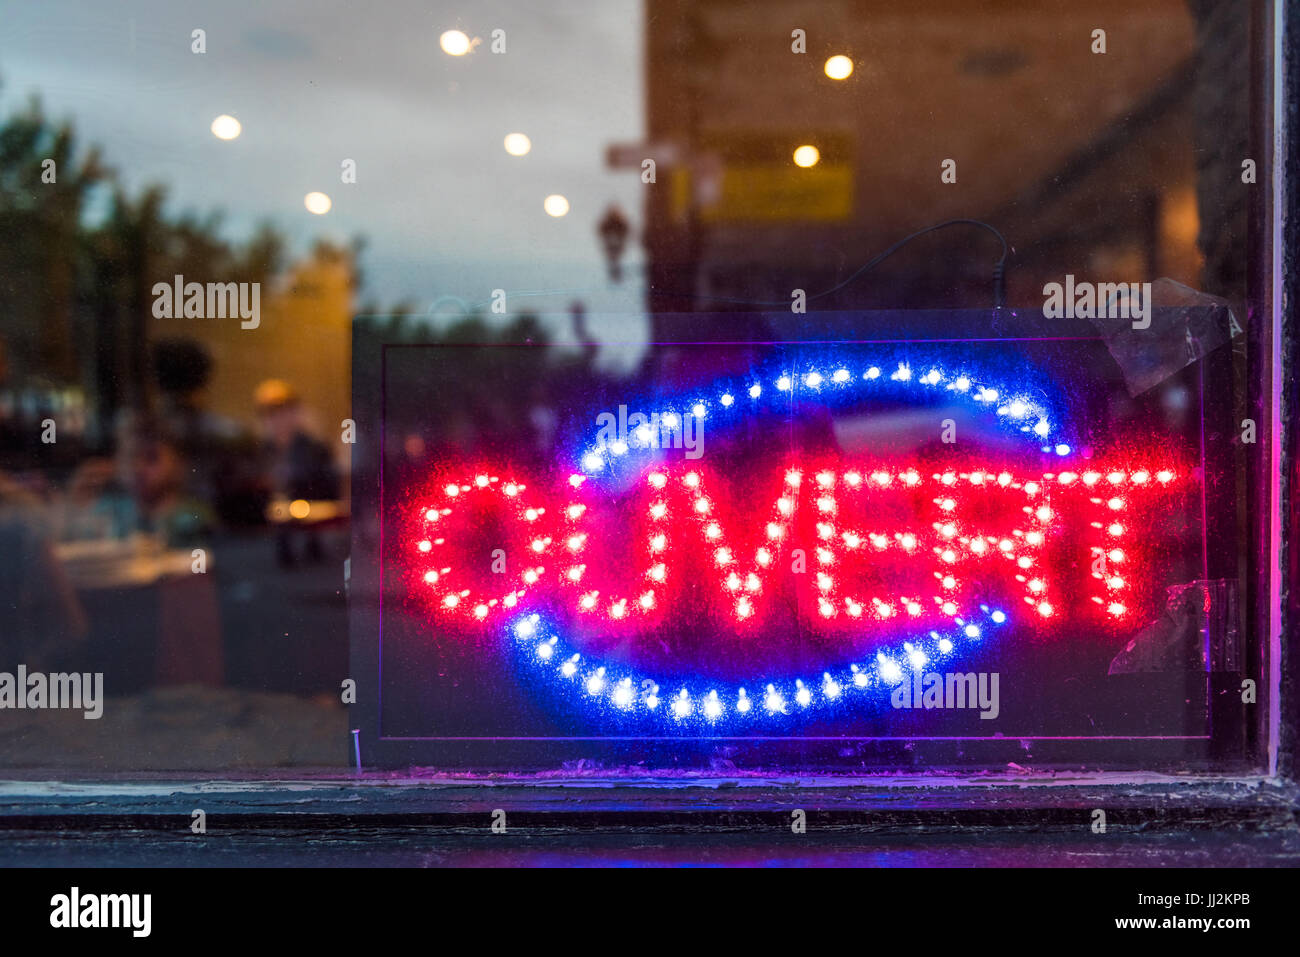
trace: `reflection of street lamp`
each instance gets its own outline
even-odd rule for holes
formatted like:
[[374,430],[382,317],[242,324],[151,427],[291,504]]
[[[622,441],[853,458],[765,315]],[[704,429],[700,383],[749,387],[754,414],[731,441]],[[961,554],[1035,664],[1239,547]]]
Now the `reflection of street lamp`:
[[844,80],[853,73],[853,61],[845,55],[834,55],[826,60],[824,67],[825,75],[835,80]]
[[526,155],[531,149],[531,143],[530,139],[526,134],[515,132],[507,135],[504,139],[504,148],[510,155],[520,157]]
[[598,232],[608,265],[610,279],[615,282],[621,281],[622,273],[620,262],[630,230],[629,222],[616,205],[611,204],[598,225]]
[[213,135],[222,140],[233,140],[241,134],[242,126],[236,118],[227,114],[222,114],[212,121],[210,128]]
[[307,193],[304,199],[304,204],[308,211],[317,215],[323,215],[329,212],[332,207],[332,201],[328,195],[321,192],[314,192]]
[[793,152],[793,160],[797,166],[804,168],[810,168],[816,165],[820,159],[820,152],[815,146],[809,145],[801,145]]
[[459,30],[449,30],[441,34],[439,40],[442,50],[449,55],[458,57],[469,53],[472,47],[471,42],[466,34]]

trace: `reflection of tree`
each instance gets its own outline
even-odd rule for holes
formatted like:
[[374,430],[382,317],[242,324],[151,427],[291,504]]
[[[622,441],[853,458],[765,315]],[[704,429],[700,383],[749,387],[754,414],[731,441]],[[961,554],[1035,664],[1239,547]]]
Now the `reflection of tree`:
[[[0,277],[0,339],[6,340],[15,379],[22,384],[41,382],[53,389],[83,384],[90,394],[91,411],[104,434],[118,408],[152,404],[147,345],[154,284],[180,274],[197,281],[263,282],[283,266],[285,242],[271,226],[265,224],[244,244],[232,244],[220,238],[220,213],[168,215],[165,188],[151,184],[134,196],[123,187],[95,149],[80,155],[71,125],[48,121],[36,99],[23,111],[0,120]],[[41,176],[53,159],[54,182]]]
[[[264,224],[243,247],[235,247],[218,237],[221,215],[213,213],[202,219],[188,212],[172,223],[164,216],[165,189],[152,185],[134,200],[120,188],[114,188],[106,219],[88,235],[86,298],[98,332],[98,391],[108,411],[127,403],[141,405],[149,403],[146,336],[152,307],[154,283],[179,275],[198,281],[263,282],[284,264],[284,241],[272,227]],[[126,383],[126,395],[120,392],[122,382]]]
[[[0,119],[0,338],[5,341],[14,380],[44,382],[51,389],[82,385],[89,396],[93,435],[106,444],[119,409],[157,405],[149,348],[154,285],[181,274],[188,281],[265,282],[285,267],[286,240],[266,223],[248,240],[235,244],[221,237],[221,213],[169,212],[166,187],[156,184],[129,191],[94,150],[79,151],[71,125],[50,122],[36,99],[23,111]],[[458,351],[430,402],[427,441],[465,447],[511,441],[524,453],[540,451],[555,423],[601,395],[603,378],[593,369],[594,343],[579,353],[550,349],[550,335],[536,315],[522,314],[503,324],[497,317],[472,315],[438,330],[404,304],[375,319],[376,309],[363,307],[356,326],[385,340],[443,344]],[[363,246],[356,240],[349,249],[318,243],[313,252],[317,260],[357,256]],[[42,182],[43,161],[55,161],[56,182]]]
[[599,393],[603,380],[593,367],[591,352],[573,353],[552,348],[550,334],[537,316],[526,312],[502,324],[475,313],[440,329],[403,306],[385,315],[361,315],[353,323],[358,336],[374,336],[382,341],[442,346],[435,372],[417,384],[421,389],[419,422],[402,422],[402,429],[415,428],[424,446],[470,458],[489,455],[509,447],[514,461],[545,460],[555,428],[575,402],[588,403]]
[[[76,359],[72,320],[77,294],[78,265],[83,249],[82,215],[91,191],[109,175],[95,150],[78,158],[75,137],[69,124],[55,125],[46,120],[37,101],[33,100],[24,112],[13,115],[0,125],[0,233],[5,239],[0,248],[0,334],[8,342],[11,360],[17,369],[37,369],[50,378],[66,381],[76,373]],[[42,182],[43,174],[55,176],[54,183]]]

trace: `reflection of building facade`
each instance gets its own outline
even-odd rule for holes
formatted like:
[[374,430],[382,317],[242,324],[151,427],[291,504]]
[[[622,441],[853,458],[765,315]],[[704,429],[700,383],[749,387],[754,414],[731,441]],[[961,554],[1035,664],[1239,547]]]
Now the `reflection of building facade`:
[[[21,300],[25,309],[44,308],[45,322],[26,321],[28,314],[19,309],[13,322],[0,322],[0,469],[69,468],[88,450],[103,450],[112,444],[114,423],[124,409],[145,406],[160,398],[150,363],[152,347],[162,339],[188,339],[200,344],[213,361],[202,402],[209,411],[253,430],[258,422],[252,394],[257,384],[272,377],[289,381],[322,426],[332,431],[349,415],[354,274],[350,254],[322,249],[263,287],[258,328],[243,329],[239,318],[160,318],[150,315],[153,301],[141,294],[139,301],[117,301],[108,289],[105,310],[79,309],[58,298]],[[140,329],[133,323],[137,313],[149,317]],[[55,422],[58,433],[50,433],[47,422]]]
[[[1036,7],[992,0],[929,4],[923,17],[909,0],[817,2],[789,8],[780,28],[745,4],[721,0],[646,0],[647,137],[651,148],[680,154],[678,165],[661,164],[657,185],[647,188],[645,227],[652,312],[744,308],[705,300],[704,296],[788,302],[792,289],[829,290],[902,236],[949,218],[980,218],[1000,228],[1014,248],[1008,275],[1008,304],[1041,305],[1043,285],[1067,272],[1104,281],[1147,281],[1163,276],[1234,299],[1244,297],[1244,270],[1204,269],[1197,235],[1208,194],[1225,197],[1210,218],[1245,242],[1244,200],[1230,198],[1240,168],[1197,169],[1210,137],[1244,151],[1248,82],[1220,75],[1213,138],[1196,130],[1208,111],[1195,68],[1198,56],[1248,65],[1247,23],[1230,32],[1207,30],[1210,4],[1168,0],[1136,5],[1121,0]],[[988,304],[998,243],[979,231],[956,227],[920,239],[863,278],[809,308],[978,306]],[[854,73],[844,82],[827,78],[822,65],[834,53],[853,58]],[[791,157],[803,143],[821,151],[818,165],[801,170]],[[1198,176],[1225,174],[1224,189],[1198,194]],[[793,29],[806,30],[807,53],[791,52]],[[1198,33],[1207,44],[1236,48],[1235,58],[1198,48]],[[1093,53],[1092,30],[1105,28],[1106,53]],[[941,163],[955,159],[955,182],[941,182]]]
[[253,398],[255,387],[266,379],[280,379],[292,384],[307,408],[332,430],[349,414],[350,404],[353,273],[350,261],[345,255],[316,256],[296,264],[270,287],[262,290],[260,323],[256,329],[242,329],[239,319],[151,319],[150,340],[182,336],[195,339],[207,346],[215,363],[207,390],[210,411],[253,428],[257,424]]

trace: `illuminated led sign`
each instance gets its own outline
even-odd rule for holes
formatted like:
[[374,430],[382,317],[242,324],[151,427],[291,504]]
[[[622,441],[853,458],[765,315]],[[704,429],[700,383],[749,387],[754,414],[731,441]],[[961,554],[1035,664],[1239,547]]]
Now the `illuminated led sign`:
[[[1019,623],[1036,640],[1050,641],[1065,625],[1109,632],[1143,623],[1150,596],[1135,586],[1152,578],[1139,531],[1146,520],[1184,494],[1190,471],[1167,449],[1077,449],[1057,399],[1041,387],[1012,389],[968,371],[901,363],[779,370],[655,404],[656,430],[694,415],[715,435],[741,426],[747,416],[804,403],[963,402],[1015,445],[940,443],[928,454],[783,453],[781,458],[746,464],[743,484],[725,470],[731,459],[668,457],[641,417],[624,438],[599,431],[573,447],[570,465],[548,475],[528,474],[507,461],[438,463],[407,509],[403,542],[410,585],[435,626],[452,626],[505,643],[524,683],[544,682],[607,728],[647,734],[763,733],[879,707],[887,692],[915,672],[952,663]],[[675,658],[668,669],[654,636],[695,630],[724,636],[712,660],[726,659],[727,678]],[[784,660],[775,632],[816,638]],[[808,646],[825,658],[809,664]]]

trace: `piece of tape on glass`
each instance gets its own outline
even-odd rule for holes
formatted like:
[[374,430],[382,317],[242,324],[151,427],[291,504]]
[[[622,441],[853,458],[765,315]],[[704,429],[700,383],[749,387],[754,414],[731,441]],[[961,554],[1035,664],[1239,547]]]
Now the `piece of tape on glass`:
[[1161,616],[1136,634],[1110,664],[1109,674],[1197,670],[1238,673],[1242,666],[1242,654],[1238,621],[1237,581],[1229,579],[1192,581],[1167,588],[1166,608]]
[[1141,394],[1225,344],[1244,330],[1227,300],[1203,293],[1167,278],[1151,282],[1148,293],[1129,298],[1123,291],[1105,304],[1107,317],[1091,319],[1120,368],[1131,397]]

